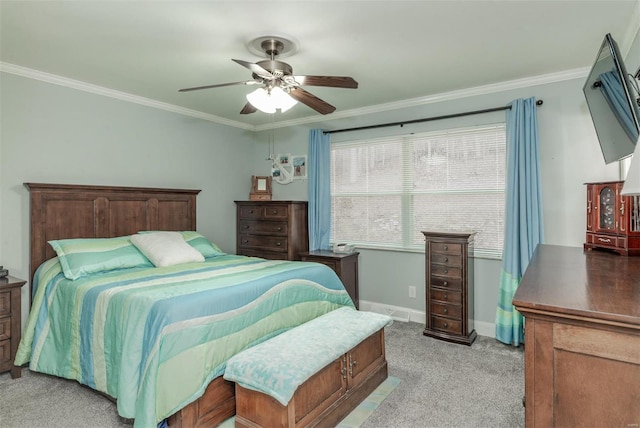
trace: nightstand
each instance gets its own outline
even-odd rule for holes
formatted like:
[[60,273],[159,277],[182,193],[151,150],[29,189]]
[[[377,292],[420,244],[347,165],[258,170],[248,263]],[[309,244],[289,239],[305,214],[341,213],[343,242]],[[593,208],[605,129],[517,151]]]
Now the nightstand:
[[21,336],[21,288],[26,281],[9,276],[0,278],[0,373],[10,371],[12,379],[21,377],[21,367],[16,367],[13,363]]
[[325,264],[334,270],[343,283],[357,309],[359,306],[358,283],[358,252],[348,253],[336,253],[326,250],[316,250],[314,251],[301,253],[301,260]]

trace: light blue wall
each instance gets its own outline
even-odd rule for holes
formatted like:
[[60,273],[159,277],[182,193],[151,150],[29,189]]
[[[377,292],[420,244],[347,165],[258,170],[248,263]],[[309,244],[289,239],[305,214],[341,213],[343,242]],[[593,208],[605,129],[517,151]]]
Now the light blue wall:
[[[33,182],[200,189],[197,208],[198,229],[227,252],[235,252],[235,229],[235,209],[234,200],[248,198],[253,164],[243,161],[253,157],[254,133],[140,105],[1,72],[0,183],[0,263],[10,270],[11,275],[27,279],[29,271],[29,196],[23,182]],[[23,288],[23,321],[28,313],[28,286]]]

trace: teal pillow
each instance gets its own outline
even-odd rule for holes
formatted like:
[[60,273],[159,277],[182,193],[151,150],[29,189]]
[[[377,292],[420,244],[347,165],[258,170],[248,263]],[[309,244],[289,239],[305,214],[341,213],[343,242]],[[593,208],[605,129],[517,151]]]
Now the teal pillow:
[[76,239],[54,240],[49,242],[57,254],[65,277],[72,280],[95,273],[120,269],[139,267],[152,267],[153,265],[131,242],[128,236],[111,238],[98,238]]
[[199,251],[206,258],[225,254],[217,245],[211,242],[205,237],[201,234],[197,232],[193,231],[181,231],[182,235],[186,242]]

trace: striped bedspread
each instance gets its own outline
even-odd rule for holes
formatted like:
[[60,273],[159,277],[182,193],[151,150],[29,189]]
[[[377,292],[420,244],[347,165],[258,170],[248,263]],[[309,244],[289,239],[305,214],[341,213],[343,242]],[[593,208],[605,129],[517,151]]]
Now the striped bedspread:
[[330,268],[316,263],[277,261],[231,255],[208,258],[203,263],[191,263],[162,268],[133,268],[94,275],[71,281],[64,278],[57,257],[46,262],[36,272],[32,307],[16,358],[16,364],[28,363],[31,370],[75,380],[116,398],[118,411],[123,418],[135,418],[135,427],[151,427],[201,396],[211,380],[221,375],[229,358],[244,349],[340,307],[353,305],[340,280]]

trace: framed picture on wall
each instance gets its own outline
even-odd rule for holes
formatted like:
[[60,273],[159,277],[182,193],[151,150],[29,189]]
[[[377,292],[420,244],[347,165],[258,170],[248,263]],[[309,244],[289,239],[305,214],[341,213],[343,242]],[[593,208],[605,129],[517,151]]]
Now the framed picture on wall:
[[291,157],[291,161],[293,168],[293,175],[294,179],[307,179],[307,155],[295,155]]
[[278,154],[277,157],[276,161],[281,165],[287,165],[289,164],[291,159],[291,155],[289,154]]

